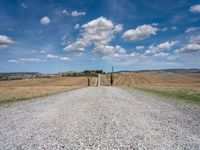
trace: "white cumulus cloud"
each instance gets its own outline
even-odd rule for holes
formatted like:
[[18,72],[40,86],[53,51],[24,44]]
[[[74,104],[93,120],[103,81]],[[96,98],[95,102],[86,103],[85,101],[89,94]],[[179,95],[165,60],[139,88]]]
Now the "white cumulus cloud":
[[123,28],[122,24],[119,24],[115,26],[114,31],[116,32],[120,32],[124,29]]
[[86,15],[86,12],[79,12],[76,10],[74,12],[73,10],[71,14],[73,17],[82,16]]
[[22,62],[46,62],[48,60],[37,58],[20,58],[19,61]]
[[176,50],[176,53],[189,53],[196,52],[200,52],[200,44],[187,44],[187,45],[181,48]]
[[49,54],[48,53],[47,58],[52,59],[58,58],[58,56],[57,55]]
[[134,58],[140,58],[141,56],[141,54],[134,52],[133,52],[129,54],[124,54],[116,53],[113,55],[106,55],[101,58],[104,60],[109,60],[107,61],[114,60],[118,60],[122,62],[129,60],[132,60]]
[[12,59],[8,60],[9,63],[18,63],[18,60]]
[[200,35],[196,35],[198,36],[191,36],[187,44],[183,47],[176,50],[176,53],[187,53],[200,52]]
[[[64,51],[71,52],[75,52],[82,53],[84,52],[86,47],[93,46],[94,46],[94,51],[99,53],[108,54],[114,52],[113,48],[108,45],[109,42],[115,37],[116,33],[120,32],[123,28],[121,24],[119,24],[115,25],[112,21],[107,19],[103,17],[99,17],[99,18],[93,20],[81,26],[81,30],[82,29],[79,37],[75,42],[68,45],[64,48]],[[107,50],[109,52],[104,52]],[[102,49],[105,48],[104,50]]]
[[25,8],[29,8],[28,7],[25,3],[21,3],[21,7]]
[[118,45],[115,46],[116,52],[116,53],[123,54],[127,53],[126,52],[126,50],[122,47]]
[[196,35],[198,36],[191,36],[189,40],[189,43],[196,44],[200,44],[200,35]]
[[149,25],[141,25],[143,26],[139,26],[135,29],[131,29],[125,32],[122,37],[123,37],[124,40],[134,42],[134,41],[138,41],[143,40],[150,37],[152,35],[156,35],[156,34],[159,29],[153,26]]
[[60,60],[65,61],[71,60],[67,57],[60,57]]
[[76,24],[74,27],[74,29],[79,29],[80,28],[80,24]]
[[190,7],[190,11],[194,13],[200,13],[200,4],[198,4]]
[[6,48],[11,45],[15,43],[11,38],[5,35],[0,35],[0,48]]
[[50,23],[50,19],[46,16],[44,17],[40,20],[40,23],[43,25],[48,25]]
[[163,27],[165,28],[161,29],[162,32],[165,32],[169,29],[167,27]]
[[136,50],[139,50],[144,49],[144,46],[136,46]]
[[177,45],[177,41],[169,41],[162,43],[156,46],[161,50],[166,50],[171,49],[176,43]]
[[115,54],[115,48],[112,46],[104,44],[99,44],[99,46],[98,44],[94,50],[94,52],[100,53],[104,55],[111,55]]
[[156,54],[153,56],[166,57],[171,55],[168,53],[161,52]]
[[81,51],[81,53],[85,51],[85,47],[87,47],[87,43],[80,39],[75,42],[71,44],[70,44],[63,49],[64,51],[69,52],[76,52],[80,53]]
[[171,28],[172,30],[176,30],[179,29],[175,26],[172,26]]
[[147,48],[149,49],[145,51],[144,55],[147,56],[152,56],[160,53],[161,51],[166,50],[170,50],[174,45],[178,43],[177,41],[169,41],[156,45],[151,45]]
[[63,10],[62,13],[65,15],[69,15],[68,11],[67,10]]
[[46,50],[33,50],[32,53],[37,54],[46,54],[47,53]]
[[186,29],[185,33],[188,33],[196,31],[200,29],[200,27],[190,27]]
[[103,17],[101,17],[87,23],[87,24],[82,25],[82,27],[84,31],[82,34],[84,40],[89,42],[92,43],[107,43],[111,41],[114,37],[114,34],[121,31],[121,27],[122,28],[120,24],[116,25],[114,25],[112,21],[107,19]]
[[109,45],[105,44],[99,44],[95,47],[94,52],[99,53],[105,55],[110,55],[121,54],[125,54],[126,52],[126,50],[122,47],[118,45],[114,46]]

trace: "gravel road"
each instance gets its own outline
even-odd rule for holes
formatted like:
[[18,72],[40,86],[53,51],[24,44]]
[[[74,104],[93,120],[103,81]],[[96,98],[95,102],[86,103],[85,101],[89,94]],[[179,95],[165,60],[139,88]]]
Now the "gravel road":
[[17,103],[13,104],[8,107],[4,106],[0,108],[0,149],[4,150],[9,149],[68,149],[105,149],[107,150],[120,149],[124,150],[129,149],[180,149],[200,149],[200,107],[176,102],[134,90],[121,89],[116,87],[89,87],[55,95]]

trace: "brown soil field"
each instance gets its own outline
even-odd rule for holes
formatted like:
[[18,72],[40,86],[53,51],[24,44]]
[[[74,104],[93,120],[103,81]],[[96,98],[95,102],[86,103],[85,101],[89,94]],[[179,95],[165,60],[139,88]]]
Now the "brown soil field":
[[[147,87],[160,88],[172,90],[184,90],[194,92],[200,92],[200,73],[166,73],[145,72],[141,73],[122,73],[114,74],[114,85],[117,86],[142,86]],[[100,84],[106,85],[110,85],[110,75],[102,75],[102,81],[104,81]]]
[[[51,78],[46,78],[32,79],[18,80],[4,81],[0,81],[0,103],[19,100],[32,98],[49,95],[52,94],[59,92],[75,89],[87,86],[87,77],[53,77]],[[91,86],[94,86],[95,82],[95,78],[90,78],[91,82]]]

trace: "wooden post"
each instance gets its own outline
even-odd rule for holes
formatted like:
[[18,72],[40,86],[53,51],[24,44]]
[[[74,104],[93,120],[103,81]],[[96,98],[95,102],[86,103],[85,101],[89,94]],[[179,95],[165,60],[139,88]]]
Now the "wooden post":
[[113,67],[112,65],[112,70],[110,84],[111,82],[111,86],[113,86]]
[[90,86],[90,78],[88,76],[88,86]]
[[98,85],[96,86],[100,86],[100,74],[98,74]]

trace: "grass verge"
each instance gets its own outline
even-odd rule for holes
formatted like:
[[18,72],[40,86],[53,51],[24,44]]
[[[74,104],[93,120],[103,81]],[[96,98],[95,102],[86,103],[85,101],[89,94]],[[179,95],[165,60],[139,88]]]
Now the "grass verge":
[[[48,96],[60,93],[77,89],[82,88],[79,86],[72,86],[70,87],[29,87],[31,88],[25,87],[9,88],[4,89],[4,96],[3,93],[0,97],[0,106],[12,104],[11,103],[27,100],[28,100],[36,98]],[[1,92],[3,91],[1,88]]]
[[164,89],[149,88],[141,87],[132,87],[135,89],[149,93],[155,94],[162,97],[171,98],[178,100],[181,100],[187,103],[200,104],[200,93],[191,92],[187,91],[183,91],[179,90],[175,91]]

